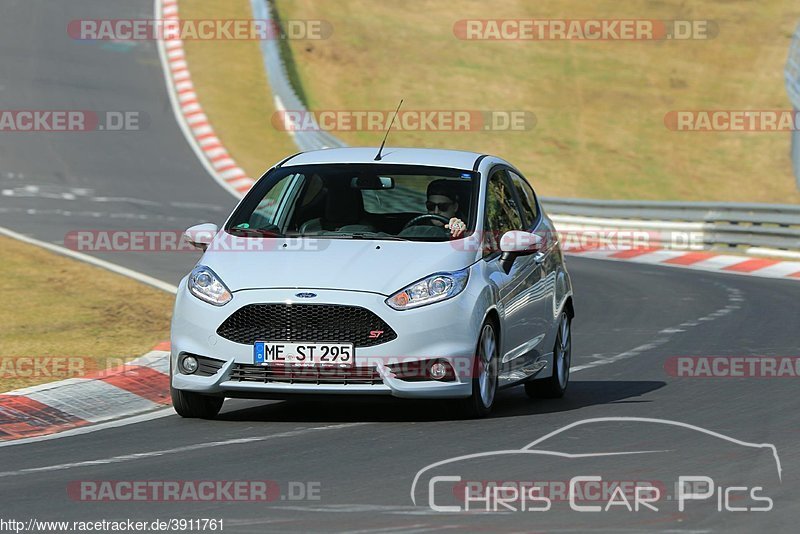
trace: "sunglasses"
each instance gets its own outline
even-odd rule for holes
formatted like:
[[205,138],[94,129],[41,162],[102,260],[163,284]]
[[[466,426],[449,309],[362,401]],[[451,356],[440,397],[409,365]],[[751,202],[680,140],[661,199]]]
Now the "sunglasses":
[[430,213],[436,209],[441,212],[448,211],[453,204],[453,202],[448,202],[438,203],[427,201],[426,204],[426,208]]

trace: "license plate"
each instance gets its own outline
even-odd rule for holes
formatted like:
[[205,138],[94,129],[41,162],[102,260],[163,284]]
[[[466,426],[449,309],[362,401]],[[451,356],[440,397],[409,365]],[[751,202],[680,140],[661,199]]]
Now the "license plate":
[[314,366],[322,366],[327,365],[343,367],[353,366],[354,362],[354,348],[352,344],[308,343],[274,342],[259,341],[254,344],[254,364],[266,365],[275,363],[282,364],[296,364]]

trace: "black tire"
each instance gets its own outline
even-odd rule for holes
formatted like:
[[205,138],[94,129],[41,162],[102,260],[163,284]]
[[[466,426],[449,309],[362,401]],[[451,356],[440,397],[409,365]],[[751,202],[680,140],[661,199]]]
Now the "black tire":
[[[494,404],[497,388],[499,363],[496,327],[493,322],[486,322],[481,328],[481,332],[476,349],[476,355],[473,369],[472,388],[471,396],[462,400],[461,411],[462,415],[467,418],[479,418],[487,416],[491,411]],[[493,352],[487,356],[485,353],[488,349]],[[488,375],[483,375],[484,369],[488,369]],[[482,392],[482,388],[487,388]],[[488,368],[486,363],[488,360]]]
[[224,401],[224,397],[220,397],[210,396],[188,391],[179,390],[170,386],[170,390],[173,406],[175,410],[181,417],[188,418],[192,418],[213,419],[219,412]]
[[532,398],[562,398],[568,388],[571,360],[571,319],[565,310],[559,320],[559,325],[553,351],[553,372],[551,376],[545,379],[528,381],[524,385],[526,394]]

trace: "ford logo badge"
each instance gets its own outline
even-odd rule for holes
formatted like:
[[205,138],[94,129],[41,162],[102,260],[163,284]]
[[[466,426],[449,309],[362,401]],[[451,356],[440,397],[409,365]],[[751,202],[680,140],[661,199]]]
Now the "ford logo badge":
[[297,293],[295,296],[299,298],[313,298],[317,296],[317,294],[309,292],[305,292],[301,293]]

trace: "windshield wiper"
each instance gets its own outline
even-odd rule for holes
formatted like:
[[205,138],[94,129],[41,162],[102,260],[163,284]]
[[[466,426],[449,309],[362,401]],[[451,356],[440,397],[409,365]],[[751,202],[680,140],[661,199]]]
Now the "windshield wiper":
[[409,239],[404,238],[387,234],[374,233],[366,232],[361,232],[359,233],[354,233],[348,234],[354,239],[365,239],[388,240],[405,241],[409,241]]
[[324,239],[349,239],[374,240],[411,241],[405,238],[384,234],[368,232],[357,232],[355,233],[323,233],[305,234],[291,235],[287,237],[323,238]]
[[233,227],[228,230],[228,232],[239,237],[248,237],[271,238],[285,237],[280,233],[272,230],[253,228]]

